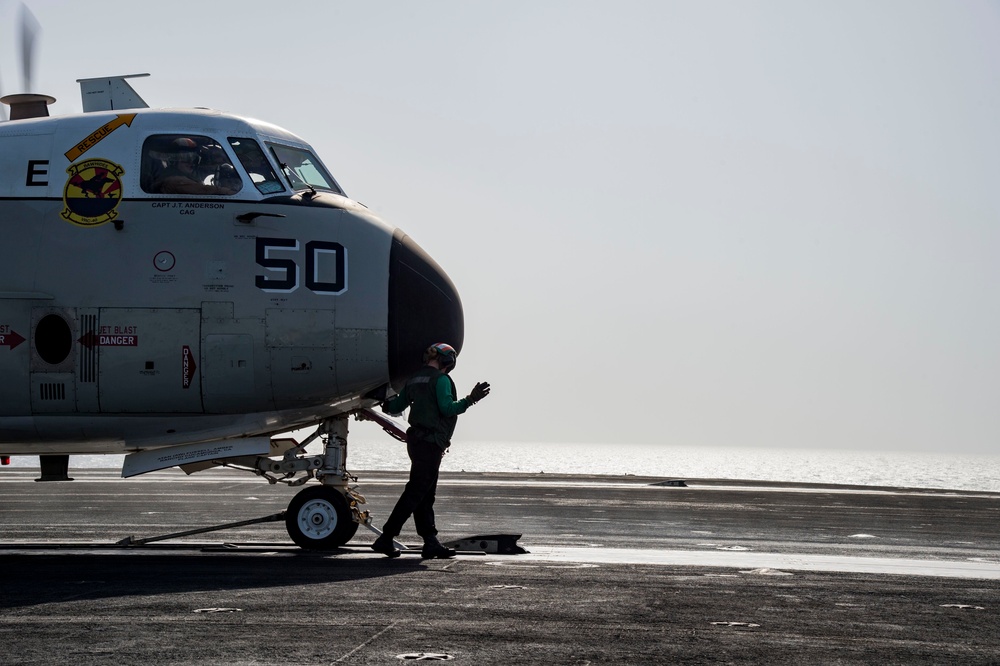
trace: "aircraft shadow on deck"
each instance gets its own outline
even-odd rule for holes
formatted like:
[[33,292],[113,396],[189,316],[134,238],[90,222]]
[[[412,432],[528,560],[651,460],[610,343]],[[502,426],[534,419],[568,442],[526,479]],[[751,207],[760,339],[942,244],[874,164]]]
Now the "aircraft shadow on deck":
[[419,560],[404,558],[389,560],[385,558],[339,559],[335,556],[349,551],[331,551],[323,554],[291,551],[277,555],[241,554],[163,554],[131,556],[118,553],[54,554],[0,554],[0,569],[3,573],[3,592],[0,596],[0,610],[71,601],[217,591],[228,591],[324,584],[350,583],[407,573],[428,568]]

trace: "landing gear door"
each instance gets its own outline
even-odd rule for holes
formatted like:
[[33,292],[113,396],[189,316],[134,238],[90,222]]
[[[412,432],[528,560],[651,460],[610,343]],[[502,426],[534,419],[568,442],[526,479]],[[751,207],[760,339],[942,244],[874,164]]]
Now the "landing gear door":
[[201,313],[199,309],[127,309],[101,308],[97,332],[80,344],[90,344],[99,351],[99,387],[101,411],[105,413],[195,413],[203,411],[200,376],[198,369]]

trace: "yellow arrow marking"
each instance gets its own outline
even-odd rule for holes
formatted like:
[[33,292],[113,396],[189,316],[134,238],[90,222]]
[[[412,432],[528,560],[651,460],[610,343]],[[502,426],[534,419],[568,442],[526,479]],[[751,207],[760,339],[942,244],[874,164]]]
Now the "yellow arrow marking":
[[129,126],[137,114],[120,114],[115,118],[93,132],[81,141],[73,148],[65,153],[65,157],[71,162],[76,160],[91,148],[109,135],[109,134],[123,125]]

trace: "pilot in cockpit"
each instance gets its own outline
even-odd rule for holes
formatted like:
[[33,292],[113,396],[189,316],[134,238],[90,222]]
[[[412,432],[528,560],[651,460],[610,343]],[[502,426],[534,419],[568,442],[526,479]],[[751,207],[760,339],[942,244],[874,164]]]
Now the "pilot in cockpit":
[[230,144],[241,163],[246,170],[255,186],[261,193],[268,194],[282,192],[284,188],[258,144],[251,139],[230,138]]
[[206,182],[207,177],[202,173],[203,158],[201,148],[195,140],[185,137],[179,137],[170,142],[169,151],[164,153],[166,165],[154,178],[152,188],[154,192],[170,194],[203,194],[226,195],[232,194],[240,190],[242,185],[232,166],[225,157],[224,153],[220,164],[210,165],[217,172],[221,173],[222,169],[217,167],[228,166],[232,176],[228,179],[218,177],[212,178],[212,182]]

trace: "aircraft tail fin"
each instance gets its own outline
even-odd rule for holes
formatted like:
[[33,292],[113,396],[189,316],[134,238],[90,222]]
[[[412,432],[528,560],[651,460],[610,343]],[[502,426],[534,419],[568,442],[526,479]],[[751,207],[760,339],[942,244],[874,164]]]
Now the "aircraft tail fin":
[[84,112],[142,108],[149,108],[148,104],[141,98],[126,80],[127,78],[147,77],[148,73],[135,74],[83,79],[78,79],[81,89],[82,103]]

